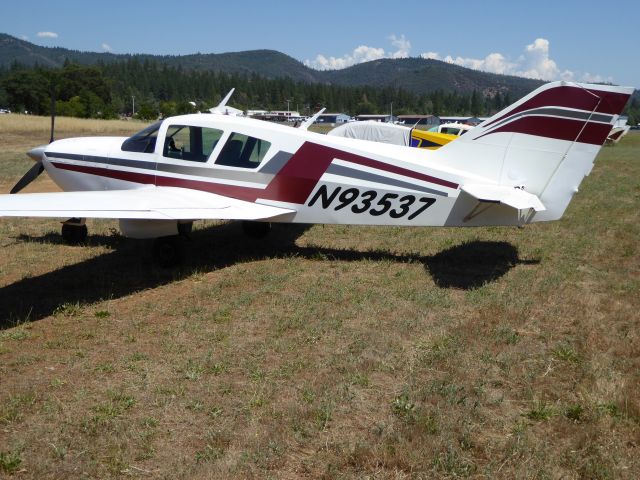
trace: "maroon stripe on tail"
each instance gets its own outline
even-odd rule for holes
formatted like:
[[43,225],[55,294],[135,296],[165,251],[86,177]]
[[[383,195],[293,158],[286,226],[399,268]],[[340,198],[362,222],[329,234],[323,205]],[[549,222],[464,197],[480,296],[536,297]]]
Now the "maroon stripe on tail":
[[508,117],[523,111],[544,107],[562,107],[588,111],[594,111],[612,115],[619,114],[623,109],[629,97],[628,94],[622,93],[603,91],[593,89],[589,90],[574,86],[559,86],[541,92],[521,105],[491,122],[487,126],[495,123]]
[[477,138],[496,133],[502,132],[519,133],[551,138],[568,141],[574,141],[597,145],[602,145],[607,137],[611,129],[611,125],[593,122],[587,122],[585,127],[585,122],[581,121],[555,117],[531,116],[526,116],[515,120],[482,135]]

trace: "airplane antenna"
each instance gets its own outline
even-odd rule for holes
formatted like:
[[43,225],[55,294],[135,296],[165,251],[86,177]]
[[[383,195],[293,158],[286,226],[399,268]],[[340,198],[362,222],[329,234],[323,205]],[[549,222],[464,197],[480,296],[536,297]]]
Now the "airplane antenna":
[[50,142],[51,144],[54,140],[54,131],[56,111],[56,101],[55,86],[53,82],[51,84],[51,121]]
[[225,108],[227,103],[231,97],[235,90],[234,86],[220,102],[218,105],[208,110],[210,113],[229,114],[229,110],[234,110],[239,111],[230,107]]
[[308,129],[318,118],[326,109],[326,108],[327,107],[323,108],[314,115],[306,120],[298,127],[302,130],[308,130]]
[[235,91],[235,87],[228,92],[228,93],[221,101],[218,105],[218,108],[224,107],[227,103],[234,92]]

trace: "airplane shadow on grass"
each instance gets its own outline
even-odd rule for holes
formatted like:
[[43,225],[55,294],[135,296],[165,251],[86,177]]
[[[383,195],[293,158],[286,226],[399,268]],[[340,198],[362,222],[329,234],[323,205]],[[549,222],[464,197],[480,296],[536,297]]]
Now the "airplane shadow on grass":
[[[472,241],[452,247],[432,256],[398,255],[383,251],[371,251],[343,250],[319,247],[299,247],[294,242],[310,226],[291,224],[275,224],[269,236],[261,241],[244,236],[239,223],[228,223],[195,231],[186,246],[187,254],[184,264],[175,269],[164,269],[155,265],[151,254],[152,242],[127,240],[119,236],[91,235],[88,243],[102,245],[114,250],[108,253],[35,277],[25,278],[0,289],[0,330],[25,321],[34,321],[51,315],[61,306],[67,304],[87,304],[126,296],[139,291],[164,285],[188,277],[194,273],[221,269],[235,264],[273,258],[298,257],[333,261],[388,260],[403,263],[422,263],[439,288],[473,289],[498,279],[518,264],[538,262],[519,259],[517,249],[508,242]],[[63,243],[60,235],[48,234],[41,237],[20,236],[17,240],[38,243]]]

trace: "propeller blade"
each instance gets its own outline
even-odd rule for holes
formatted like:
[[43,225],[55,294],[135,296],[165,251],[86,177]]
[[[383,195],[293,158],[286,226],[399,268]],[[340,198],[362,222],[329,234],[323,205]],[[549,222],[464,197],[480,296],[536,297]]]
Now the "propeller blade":
[[35,163],[26,173],[15,185],[11,190],[9,194],[14,194],[19,192],[34,180],[44,171],[44,167],[41,160]]

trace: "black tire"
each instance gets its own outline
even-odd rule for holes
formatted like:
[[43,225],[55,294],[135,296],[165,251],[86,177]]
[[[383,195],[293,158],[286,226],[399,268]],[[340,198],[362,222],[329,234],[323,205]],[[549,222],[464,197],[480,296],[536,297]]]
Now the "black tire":
[[193,229],[193,222],[182,223],[178,222],[177,227],[179,235],[189,239]]
[[157,264],[164,268],[171,268],[180,265],[184,259],[184,247],[182,238],[178,236],[169,236],[155,239],[153,247],[153,257]]
[[63,224],[61,232],[63,238],[66,244],[71,245],[76,245],[85,243],[88,235],[88,230],[86,225],[81,225]]
[[242,224],[243,232],[248,236],[255,239],[261,239],[266,237],[270,233],[271,229],[271,223],[266,222],[243,221]]

